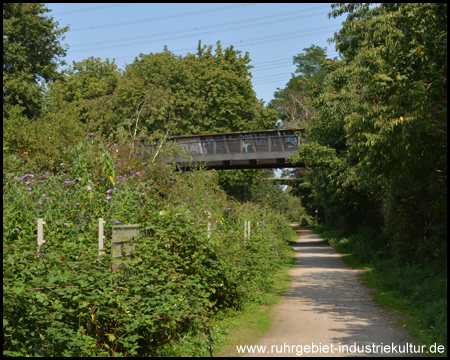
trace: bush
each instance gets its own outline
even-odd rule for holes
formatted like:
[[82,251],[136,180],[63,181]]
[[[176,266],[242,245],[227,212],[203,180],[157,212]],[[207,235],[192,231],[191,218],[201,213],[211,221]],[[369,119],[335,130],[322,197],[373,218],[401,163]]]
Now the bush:
[[[173,342],[200,333],[205,340],[201,342],[205,347],[213,341],[208,322],[212,316],[227,308],[242,308],[248,302],[257,301],[259,295],[271,282],[271,276],[282,263],[286,244],[292,233],[285,220],[268,208],[249,203],[242,204],[227,197],[218,187],[213,173],[177,173],[170,167],[157,162],[149,166],[130,155],[126,145],[107,144],[91,135],[75,146],[65,147],[59,173],[19,172],[24,164],[14,156],[4,157],[3,187],[3,250],[4,356],[145,356],[169,353]],[[110,249],[107,245],[101,258],[98,252],[98,217],[105,218],[106,245],[115,224],[139,224],[141,235],[125,267],[116,272],[109,271],[111,264]],[[42,252],[37,252],[36,219],[45,218],[45,244]],[[244,243],[243,223],[251,220],[252,234]]]

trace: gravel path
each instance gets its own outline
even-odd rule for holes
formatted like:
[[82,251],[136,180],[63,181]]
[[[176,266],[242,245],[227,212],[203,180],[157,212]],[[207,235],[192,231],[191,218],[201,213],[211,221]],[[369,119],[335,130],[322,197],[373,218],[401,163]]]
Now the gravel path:
[[[244,354],[244,356],[388,356],[412,356],[412,342],[405,329],[394,325],[392,312],[382,309],[375,303],[371,299],[369,290],[363,285],[357,276],[362,271],[350,269],[342,260],[340,255],[309,229],[293,226],[300,236],[294,247],[296,254],[296,262],[290,273],[292,280],[285,294],[275,309],[273,324],[266,335],[256,344],[241,344],[245,345],[266,345],[265,353]],[[398,352],[404,351],[404,345],[408,354],[394,353],[386,354],[381,347],[373,349],[373,344],[393,347]],[[366,352],[362,354],[351,354],[350,351],[355,348],[355,344]],[[339,352],[339,345],[349,346],[349,353]],[[321,349],[322,352],[311,353]]]

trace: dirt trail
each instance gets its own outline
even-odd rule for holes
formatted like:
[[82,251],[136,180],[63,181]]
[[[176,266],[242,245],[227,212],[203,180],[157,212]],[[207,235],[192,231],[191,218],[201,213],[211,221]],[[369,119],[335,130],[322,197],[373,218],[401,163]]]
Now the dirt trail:
[[[349,353],[339,353],[338,345],[359,345],[360,349],[370,347],[372,353],[359,354],[365,356],[412,356],[410,346],[412,342],[405,329],[394,325],[391,312],[383,310],[371,300],[370,293],[356,275],[362,271],[350,269],[342,260],[340,255],[309,229],[294,226],[300,237],[294,247],[296,254],[296,262],[290,273],[292,280],[285,294],[275,309],[273,324],[266,335],[255,344],[246,345],[266,345],[266,353],[256,353],[243,356],[297,356],[303,346],[321,346],[324,351],[328,345],[328,353],[305,353],[308,348],[304,348],[303,356],[356,356]],[[373,345],[397,345],[397,351],[403,351],[403,345],[407,344],[409,354],[379,354],[383,350],[378,349],[378,354],[374,354]],[[331,354],[332,343],[334,347]],[[302,345],[301,349],[296,345]]]

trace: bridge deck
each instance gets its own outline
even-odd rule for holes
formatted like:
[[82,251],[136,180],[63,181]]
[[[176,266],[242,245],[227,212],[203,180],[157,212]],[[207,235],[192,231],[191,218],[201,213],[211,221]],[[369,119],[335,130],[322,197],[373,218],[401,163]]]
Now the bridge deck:
[[[204,162],[207,168],[222,169],[267,168],[276,168],[293,167],[293,165],[286,160],[286,157],[294,155],[303,140],[302,135],[304,129],[290,129],[288,130],[270,130],[202,135],[182,136],[172,137],[168,139],[168,143],[173,142],[180,144],[184,152],[183,155],[175,157],[174,161],[182,166],[183,168],[188,169],[195,163],[200,162]],[[139,154],[142,155],[154,153],[157,146],[153,145],[147,146],[143,144],[139,150]]]

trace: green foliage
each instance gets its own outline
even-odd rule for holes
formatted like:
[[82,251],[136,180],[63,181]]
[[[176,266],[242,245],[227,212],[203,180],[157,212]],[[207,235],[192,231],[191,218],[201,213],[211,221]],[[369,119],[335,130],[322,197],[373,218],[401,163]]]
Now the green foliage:
[[16,126],[21,126],[19,116],[22,115],[29,119],[36,119],[42,109],[42,103],[43,85],[58,77],[57,68],[61,62],[59,58],[65,56],[66,50],[60,43],[63,34],[67,31],[69,27],[59,28],[58,23],[52,18],[45,15],[50,11],[44,4],[32,3],[25,4],[21,3],[3,3],[3,116],[9,121],[15,122]]
[[47,116],[51,118],[62,117],[69,123],[81,123],[86,124],[91,131],[100,134],[109,134],[113,131],[112,126],[115,122],[116,116],[114,112],[114,93],[121,75],[114,62],[107,60],[102,62],[100,58],[95,58],[91,57],[80,62],[76,62],[61,74],[61,79],[52,83],[46,93],[46,104]]
[[301,73],[297,76],[293,75],[286,85],[285,89],[278,89],[274,94],[274,99],[270,101],[269,108],[276,109],[278,117],[282,122],[283,128],[294,128],[303,127],[309,124],[308,120],[313,114],[309,100],[311,94],[317,92],[321,87],[325,76],[329,71],[330,63],[334,63],[337,59],[331,60],[326,60],[326,53],[327,49],[312,45],[308,48],[303,48],[304,52],[293,57],[293,63],[297,65],[296,73]]
[[[110,144],[90,134],[77,144],[64,147],[58,173],[38,172],[16,156],[4,156],[3,187],[3,305],[4,355],[21,356],[142,356],[170,354],[180,341],[195,341],[200,347],[197,354],[208,353],[215,335],[208,324],[213,315],[228,308],[242,308],[247,303],[259,301],[261,292],[270,287],[272,276],[283,262],[287,242],[293,233],[283,218],[269,209],[252,203],[240,203],[231,199],[217,186],[217,174],[194,171],[185,173],[173,171],[169,166],[156,162],[149,166],[141,159],[134,158],[126,144]],[[109,271],[111,263],[109,241],[114,224],[140,224],[140,237],[125,267],[116,272]],[[106,244],[103,257],[98,255],[98,220],[101,216],[105,219]],[[39,253],[36,244],[36,219],[45,218],[44,237],[46,242]],[[243,220],[252,223],[252,236],[243,242]]]
[[117,89],[117,119],[128,119],[117,124],[117,134],[122,136],[131,135],[131,138],[148,139],[150,134],[161,137],[169,130],[169,135],[179,135],[248,130],[259,130],[273,127],[275,120],[274,112],[264,108],[261,102],[257,100],[250,81],[250,60],[248,54],[241,56],[232,46],[223,50],[219,41],[214,54],[211,46],[199,46],[198,53],[184,56],[176,56],[166,49],[161,53],[142,55],[126,68]]
[[339,33],[333,39],[343,59],[328,66],[332,69],[324,79],[323,88],[311,94],[310,102],[314,113],[306,133],[310,143],[302,147],[294,161],[306,163],[310,170],[303,183],[316,203],[323,207],[327,220],[346,229],[355,228],[361,225],[382,226],[391,243],[391,255],[403,262],[428,264],[436,262],[442,266],[446,265],[447,212],[446,199],[447,148],[446,129],[446,13],[446,4],[383,4],[376,6],[369,4],[336,4],[330,17],[348,13],[348,17]]

